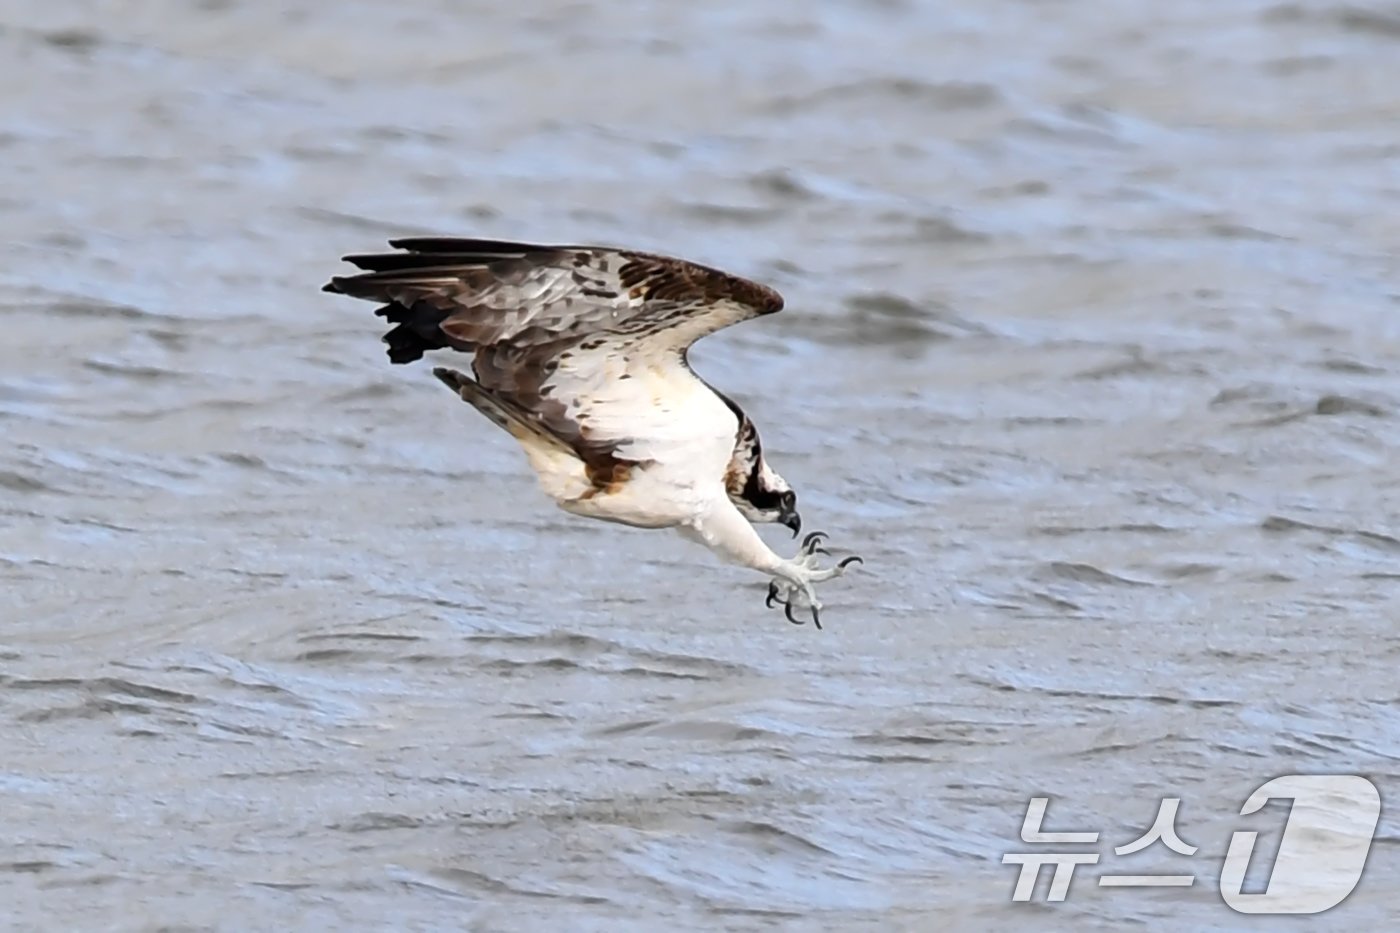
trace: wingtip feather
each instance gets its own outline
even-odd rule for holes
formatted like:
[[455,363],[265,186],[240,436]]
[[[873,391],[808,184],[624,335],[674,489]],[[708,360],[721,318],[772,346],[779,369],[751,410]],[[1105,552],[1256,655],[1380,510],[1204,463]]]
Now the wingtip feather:
[[454,391],[459,391],[461,387],[462,382],[466,377],[461,373],[455,370],[445,367],[438,366],[433,368],[433,375]]

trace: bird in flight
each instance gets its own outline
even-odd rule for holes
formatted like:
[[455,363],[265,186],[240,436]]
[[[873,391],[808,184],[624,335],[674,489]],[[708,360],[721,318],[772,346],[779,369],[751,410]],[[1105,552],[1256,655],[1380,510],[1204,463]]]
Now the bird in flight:
[[837,577],[861,559],[853,555],[826,569],[818,566],[824,532],[809,533],[793,559],[782,558],[767,546],[751,524],[776,522],[800,533],[796,492],[767,462],[756,426],[736,403],[693,373],[686,354],[694,342],[727,326],[782,310],[782,296],[764,285],[684,260],[629,250],[591,246],[552,246],[479,239],[423,237],[390,240],[395,252],[345,256],[361,272],[332,278],[323,290],[381,303],[376,313],[394,325],[384,337],[391,363],[407,364],[434,350],[454,350],[471,356],[471,375],[446,367],[434,368],[435,377],[519,442],[544,491],[569,513],[644,528],[674,528],[727,560],[770,576],[767,605],[783,604],[788,620],[801,625],[793,606],[810,609],[815,626],[821,628],[816,584]]

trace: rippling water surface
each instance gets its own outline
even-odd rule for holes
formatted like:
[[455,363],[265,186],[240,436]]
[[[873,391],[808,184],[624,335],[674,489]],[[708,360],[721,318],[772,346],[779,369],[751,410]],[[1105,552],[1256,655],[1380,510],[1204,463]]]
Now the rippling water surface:
[[[0,894],[14,929],[720,929],[1279,928],[1228,910],[1216,890],[1220,863],[1248,792],[1280,772],[1363,772],[1390,798],[1400,786],[1398,409],[1400,405],[1400,7],[1336,2],[867,2],[163,3],[12,0],[0,14],[0,767]],[[544,500],[510,439],[445,393],[422,367],[389,368],[370,307],[318,292],[340,257],[412,232],[618,243],[691,256],[776,285],[789,310],[704,342],[695,365],[749,408],[812,526],[867,557],[863,572],[827,586],[826,631],[792,627],[762,605],[764,585],[673,536],[575,520]],[[1017,833],[1034,794],[1053,798],[1047,828],[1102,831],[1102,857],[1059,904],[1011,905]],[[1359,890],[1319,925],[1377,930],[1400,909],[1397,823],[1386,814]],[[1182,797],[1179,831],[1197,855],[1111,853],[1150,825],[1161,796]],[[1109,890],[1096,874],[1195,872],[1193,888]]]

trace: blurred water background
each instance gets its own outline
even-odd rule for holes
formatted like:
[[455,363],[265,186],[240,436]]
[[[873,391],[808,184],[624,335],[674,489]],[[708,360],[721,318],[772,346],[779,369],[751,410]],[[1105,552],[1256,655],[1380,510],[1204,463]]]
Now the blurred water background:
[[[1316,0],[946,0],[615,2],[6,0],[0,15],[0,892],[7,929],[1290,929],[1227,909],[1215,881],[1231,831],[1283,822],[1238,816],[1248,792],[1280,772],[1359,772],[1392,796],[1400,769],[1400,644],[1395,636],[1400,374],[1400,6]],[[415,367],[389,368],[370,306],[318,292],[340,257],[410,232],[621,244],[687,256],[774,284],[789,309],[704,342],[696,368],[746,405],[814,527],[867,558],[862,572],[824,587],[826,631],[792,627],[761,605],[765,584],[673,536],[571,519],[542,497],[513,443]],[[1046,828],[1103,833],[1064,903],[1011,904],[1021,822],[1032,794],[1052,797]],[[1381,929],[1400,911],[1400,829],[1387,813],[1358,891],[1313,927]],[[1182,797],[1179,833],[1198,853],[1111,853],[1149,827],[1162,796]],[[1097,888],[1097,874],[1194,872],[1190,889]]]

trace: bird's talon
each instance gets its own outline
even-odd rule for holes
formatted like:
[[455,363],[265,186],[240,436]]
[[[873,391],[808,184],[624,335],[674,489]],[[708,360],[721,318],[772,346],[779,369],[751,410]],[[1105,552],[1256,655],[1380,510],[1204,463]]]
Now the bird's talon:
[[765,603],[765,608],[772,608],[775,602],[781,603],[787,606],[787,602],[781,599],[779,595],[779,588],[776,582],[770,582]]
[[831,556],[831,551],[821,545],[830,535],[818,530],[806,535],[796,556],[789,561],[794,573],[786,573],[770,582],[767,607],[779,601],[784,605],[784,613],[789,622],[796,625],[806,624],[793,613],[795,608],[810,609],[812,624],[819,630],[823,628],[820,618],[820,606],[813,585],[842,575],[850,565],[865,562],[859,555],[847,555],[833,566],[821,567],[819,556]]

